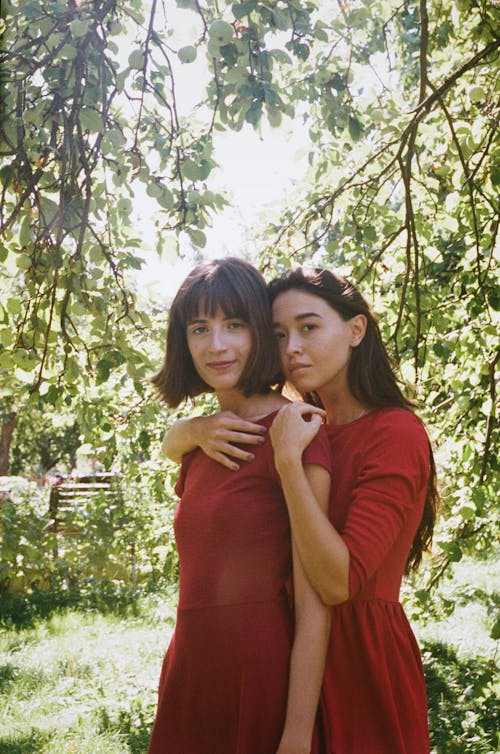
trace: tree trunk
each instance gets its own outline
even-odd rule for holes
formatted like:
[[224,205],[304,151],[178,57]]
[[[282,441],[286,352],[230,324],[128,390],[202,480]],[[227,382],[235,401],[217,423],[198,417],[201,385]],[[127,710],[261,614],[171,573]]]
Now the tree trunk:
[[6,422],[2,425],[0,439],[0,476],[6,476],[9,472],[9,460],[11,441],[16,422],[17,414],[12,412],[9,416]]

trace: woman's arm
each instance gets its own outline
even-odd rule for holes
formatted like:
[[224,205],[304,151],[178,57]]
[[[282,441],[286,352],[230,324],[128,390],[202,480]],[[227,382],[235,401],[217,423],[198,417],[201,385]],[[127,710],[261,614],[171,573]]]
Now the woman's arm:
[[179,419],[170,427],[164,437],[162,444],[162,452],[173,461],[179,463],[185,454],[199,447],[212,459],[232,470],[238,470],[239,466],[234,459],[247,462],[253,460],[253,454],[235,446],[235,443],[257,445],[262,443],[266,428],[261,425],[247,421],[231,412],[226,411],[209,416],[205,416]]
[[340,534],[307,491],[305,476],[300,463],[302,449],[309,441],[310,425],[301,418],[312,410],[306,405],[293,404],[281,410],[271,428],[270,435],[275,451],[275,463],[281,478],[287,502],[293,534],[307,575],[326,604],[338,604],[358,594],[398,544],[399,557],[404,557],[405,548],[409,549],[422,514],[429,475],[429,442],[421,423],[411,412],[398,409],[377,413],[376,422],[363,440],[363,461],[357,475],[357,482],[350,494],[349,509]]
[[[330,621],[330,610],[321,601],[309,582],[302,565],[295,542],[293,542],[293,569],[295,612],[295,632],[290,664],[290,673],[286,719],[281,741],[277,754],[310,754],[313,729],[315,723],[329,637]],[[308,465],[305,472],[310,486],[310,493],[315,496],[318,506],[327,510],[330,484],[330,476],[324,468],[314,465]]]
[[[341,603],[349,598],[349,551],[341,536],[329,521],[327,508],[321,506],[313,492],[302,463],[302,454],[304,449],[318,430],[323,413],[306,404],[293,403],[280,410],[271,427],[270,434],[274,450],[275,464],[280,477],[288,508],[293,536],[301,560],[306,573],[313,586],[325,604],[330,605]],[[304,421],[303,417],[314,412],[309,422]]]

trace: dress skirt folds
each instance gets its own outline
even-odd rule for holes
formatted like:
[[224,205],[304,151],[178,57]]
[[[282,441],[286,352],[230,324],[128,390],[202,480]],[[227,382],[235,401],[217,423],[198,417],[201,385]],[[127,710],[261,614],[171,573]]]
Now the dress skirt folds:
[[[280,741],[286,714],[290,657],[294,632],[293,610],[291,605],[292,581],[291,537],[287,510],[269,439],[255,450],[255,461],[243,465],[236,474],[196,450],[184,456],[176,491],[181,497],[174,523],[180,566],[179,602],[175,629],[163,665],[159,687],[158,708],[147,754],[275,754]],[[304,452],[304,461],[330,467],[330,452],[326,434],[323,430]],[[273,413],[259,421],[268,428],[274,417]]]

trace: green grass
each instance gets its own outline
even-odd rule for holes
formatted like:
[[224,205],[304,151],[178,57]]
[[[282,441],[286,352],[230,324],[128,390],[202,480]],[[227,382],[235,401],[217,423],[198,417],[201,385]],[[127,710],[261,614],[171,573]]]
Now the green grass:
[[431,601],[432,614],[428,619],[412,623],[422,650],[429,701],[429,716],[433,748],[433,754],[494,754],[500,751],[500,716],[498,698],[500,687],[498,672],[498,641],[492,637],[492,630],[500,608],[500,561],[474,561],[465,558],[454,566],[452,575],[444,579]]
[[156,702],[156,692],[162,658],[170,636],[173,620],[172,597],[162,600],[158,597],[142,604],[141,617],[123,617],[67,611],[38,622],[33,628],[4,630],[0,635],[0,754],[143,754],[146,749]]
[[[0,754],[145,754],[155,709],[157,685],[162,659],[172,629],[175,612],[175,594],[144,597],[128,614],[122,616],[66,609],[35,620],[32,625],[19,628],[10,626],[0,632]],[[490,636],[494,609],[498,604],[498,564],[464,562],[455,567],[454,578],[444,581],[432,602],[438,614],[413,624],[422,648],[428,686],[433,749],[434,754],[492,754],[498,751],[496,731],[500,729],[495,683],[496,642]]]

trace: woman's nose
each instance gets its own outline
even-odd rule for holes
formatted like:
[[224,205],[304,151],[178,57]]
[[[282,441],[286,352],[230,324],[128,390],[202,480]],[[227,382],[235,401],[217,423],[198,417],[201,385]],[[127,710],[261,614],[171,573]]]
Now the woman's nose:
[[210,343],[210,349],[214,351],[219,351],[225,348],[223,333],[217,329],[214,329],[211,334]]
[[302,345],[301,340],[299,336],[291,333],[288,337],[285,350],[288,355],[292,355],[298,353],[302,350]]

